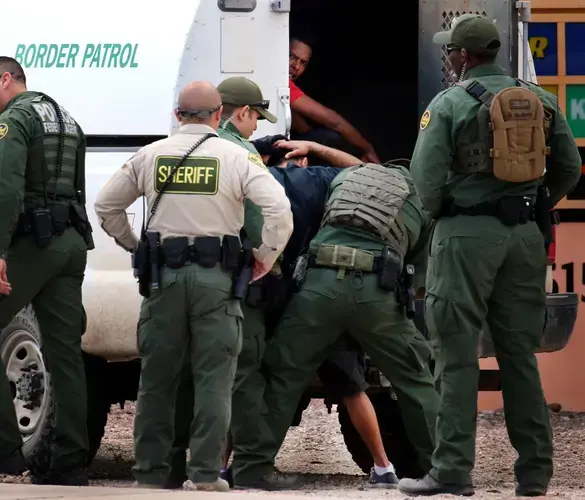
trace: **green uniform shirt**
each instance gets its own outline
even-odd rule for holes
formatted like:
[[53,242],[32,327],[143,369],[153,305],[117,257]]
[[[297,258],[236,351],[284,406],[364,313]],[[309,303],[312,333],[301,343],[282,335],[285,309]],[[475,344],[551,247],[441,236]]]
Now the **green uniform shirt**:
[[[262,243],[262,230],[264,222],[261,209],[247,198],[245,202],[244,230],[255,248],[259,248]],[[255,147],[249,140],[245,139],[236,127],[232,123],[222,119],[218,131],[219,137],[239,145],[249,151],[248,159],[262,168],[267,168],[264,164],[261,157]]]
[[20,213],[43,206],[45,200],[44,191],[46,186],[50,203],[54,194],[56,203],[76,200],[77,189],[84,191],[84,171],[78,176],[80,185],[76,186],[76,168],[83,168],[85,149],[85,138],[79,126],[68,114],[64,114],[66,133],[65,138],[62,170],[57,184],[53,183],[54,173],[51,168],[57,156],[59,132],[57,117],[53,107],[46,100],[34,102],[41,95],[37,92],[28,91],[15,96],[0,115],[0,255],[4,255],[10,245],[11,238]]
[[[452,198],[455,205],[465,207],[484,202],[492,201],[508,195],[536,194],[539,180],[519,183],[511,183],[497,179],[492,173],[484,172],[467,174],[455,172],[451,167],[456,166],[458,147],[478,140],[478,109],[483,105],[459,86],[454,86],[439,93],[432,101],[423,116],[410,169],[424,208],[435,217],[439,215],[447,198]],[[551,153],[545,176],[545,182],[550,191],[553,204],[557,203],[579,180],[581,168],[581,158],[575,141],[565,117],[559,108],[556,96],[531,83],[530,88],[539,96],[545,108],[553,114],[549,142]],[[471,69],[465,76],[465,80],[475,80],[494,94],[505,88],[515,86],[514,79],[506,75],[502,68],[494,64],[486,64]]]
[[[406,253],[405,262],[415,265],[415,288],[424,287],[428,253],[428,247],[434,223],[428,213],[423,209],[419,197],[415,194],[411,194],[406,199],[397,216],[406,226],[409,239],[409,248]],[[386,244],[375,236],[357,230],[327,225],[321,228],[310,244],[310,253],[316,253],[319,246],[323,244],[347,246],[373,252],[376,256],[380,256]],[[336,176],[332,184],[337,184],[347,176],[349,172],[358,167],[345,168]],[[402,172],[410,178],[407,168],[401,168]]]

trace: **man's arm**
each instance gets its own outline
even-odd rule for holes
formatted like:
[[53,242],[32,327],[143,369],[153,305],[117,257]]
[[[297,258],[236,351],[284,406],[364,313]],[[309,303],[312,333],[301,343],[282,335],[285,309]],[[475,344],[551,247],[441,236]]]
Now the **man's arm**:
[[328,165],[335,167],[344,168],[362,164],[360,159],[352,155],[337,149],[333,148],[310,141],[279,141],[274,144],[281,148],[292,150],[284,156],[288,159],[297,156],[304,156],[310,153],[320,157]]
[[582,160],[573,135],[565,117],[557,104],[557,108],[552,131],[552,137],[550,143],[551,151],[550,166],[547,166],[547,170],[545,174],[545,183],[550,192],[552,206],[556,205],[566,194],[572,190],[579,180],[581,173]]
[[26,112],[19,110],[10,110],[0,118],[0,258],[4,258],[10,246],[11,240],[22,206],[25,189],[25,180],[28,150],[34,127],[33,119]]
[[260,168],[244,155],[236,160],[241,162],[242,182],[242,192],[244,196],[260,208],[264,222],[262,229],[262,243],[258,248],[256,258],[267,270],[271,268],[286,245],[292,233],[293,227],[293,217],[290,203],[283,188],[267,169]]
[[410,167],[412,178],[424,208],[430,213],[432,217],[436,217],[440,214],[444,201],[444,187],[453,161],[454,153],[451,137],[452,121],[450,116],[443,104],[442,94],[438,95],[431,103],[421,118],[418,136]]
[[359,131],[340,115],[336,112],[322,105],[305,94],[291,103],[291,109],[296,112],[307,117],[311,120],[320,124],[341,134],[348,142],[361,150],[366,154],[370,156],[369,160],[377,163],[380,161],[376,154],[372,145],[361,135]]
[[118,245],[128,251],[134,251],[138,241],[128,220],[126,209],[139,197],[143,194],[138,185],[138,181],[134,163],[140,161],[139,153],[124,164],[109,180],[102,188],[97,196],[94,207],[98,220],[103,230],[116,241]]

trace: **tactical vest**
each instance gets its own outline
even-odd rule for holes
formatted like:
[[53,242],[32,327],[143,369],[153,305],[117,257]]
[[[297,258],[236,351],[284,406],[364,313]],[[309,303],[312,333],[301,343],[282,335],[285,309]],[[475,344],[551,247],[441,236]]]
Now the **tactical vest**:
[[473,121],[477,126],[477,135],[473,134],[468,141],[463,141],[457,148],[457,161],[454,170],[459,173],[492,173],[498,179],[509,182],[523,182],[535,180],[545,174],[546,156],[550,154],[550,148],[546,145],[550,132],[552,120],[552,113],[544,107],[538,95],[530,89],[526,83],[515,79],[516,86],[503,89],[495,95],[476,81],[465,81],[459,83],[472,97],[482,104],[478,110],[477,119]]
[[403,259],[408,247],[408,233],[405,225],[397,216],[407,198],[414,190],[412,182],[399,170],[403,167],[385,166],[369,163],[351,170],[338,184],[334,179],[332,186],[332,193],[327,202],[321,226],[329,225],[357,230],[378,238],[398,251]]
[[[77,152],[80,139],[80,129],[69,113],[48,96],[40,95],[22,102],[21,106],[31,112],[33,116],[38,117],[37,130],[29,155],[29,164],[34,162],[34,165],[27,165],[27,172],[29,166],[33,172],[42,172],[42,181],[38,175],[33,174],[32,182],[27,182],[27,186],[25,198],[31,198],[37,201],[44,200],[45,188],[49,203],[75,200],[77,193],[78,175],[84,175],[84,172],[77,172],[78,159]],[[63,127],[63,134],[60,133],[60,121]]]

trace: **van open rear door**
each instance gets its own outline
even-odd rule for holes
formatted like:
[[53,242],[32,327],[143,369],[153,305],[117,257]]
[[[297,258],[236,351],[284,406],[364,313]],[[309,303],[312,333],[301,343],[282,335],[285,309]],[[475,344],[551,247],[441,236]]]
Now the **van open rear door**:
[[[270,111],[278,117],[278,123],[273,125],[263,120],[259,121],[256,136],[279,133],[289,133],[291,120],[288,81],[289,29],[290,0],[206,0],[200,2],[195,19],[187,35],[175,90],[175,101],[182,87],[193,80],[207,80],[216,85],[228,77],[241,76],[251,79],[259,85],[265,99],[270,99]],[[177,128],[174,121],[173,129]]]
[[[419,114],[422,114],[434,96],[442,90],[456,83],[457,76],[453,75],[448,64],[445,48],[432,43],[433,34],[439,31],[450,29],[452,21],[464,13],[478,13],[493,19],[499,30],[502,45],[497,62],[512,75],[535,82],[536,78],[532,56],[529,50],[525,50],[528,41],[523,38],[522,21],[526,21],[526,9],[530,7],[527,1],[502,0],[487,2],[480,0],[446,0],[442,2],[430,2],[419,0]],[[547,293],[546,303],[547,309],[545,329],[542,336],[541,345],[537,352],[553,352],[563,349],[569,341],[576,321],[579,299],[576,293]],[[495,353],[487,323],[482,330],[478,344],[478,357],[492,357]],[[422,314],[424,305],[420,299],[417,303],[417,325],[422,332],[427,333]],[[549,252],[549,260],[554,257],[555,246]],[[524,66],[523,54],[528,56],[528,65]]]
[[476,13],[494,19],[499,31],[502,45],[497,62],[511,74],[518,75],[518,14],[514,0],[495,0],[488,2],[481,0],[445,0],[441,2],[431,2],[423,0],[419,0],[419,114],[422,114],[433,97],[442,90],[449,87],[456,82],[456,76],[452,74],[447,59],[447,54],[445,48],[432,43],[433,34],[439,31],[450,29],[452,21],[464,13]]

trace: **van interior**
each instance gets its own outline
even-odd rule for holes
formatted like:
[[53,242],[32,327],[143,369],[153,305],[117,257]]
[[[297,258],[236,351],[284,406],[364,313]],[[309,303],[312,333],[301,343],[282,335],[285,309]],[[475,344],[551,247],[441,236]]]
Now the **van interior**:
[[418,101],[418,2],[370,1],[357,3],[353,0],[291,0],[290,29],[292,36],[309,36],[313,43],[313,56],[305,72],[296,82],[302,90],[317,101],[341,114],[371,142],[382,161],[400,158],[411,158],[417,136],[419,119]]

